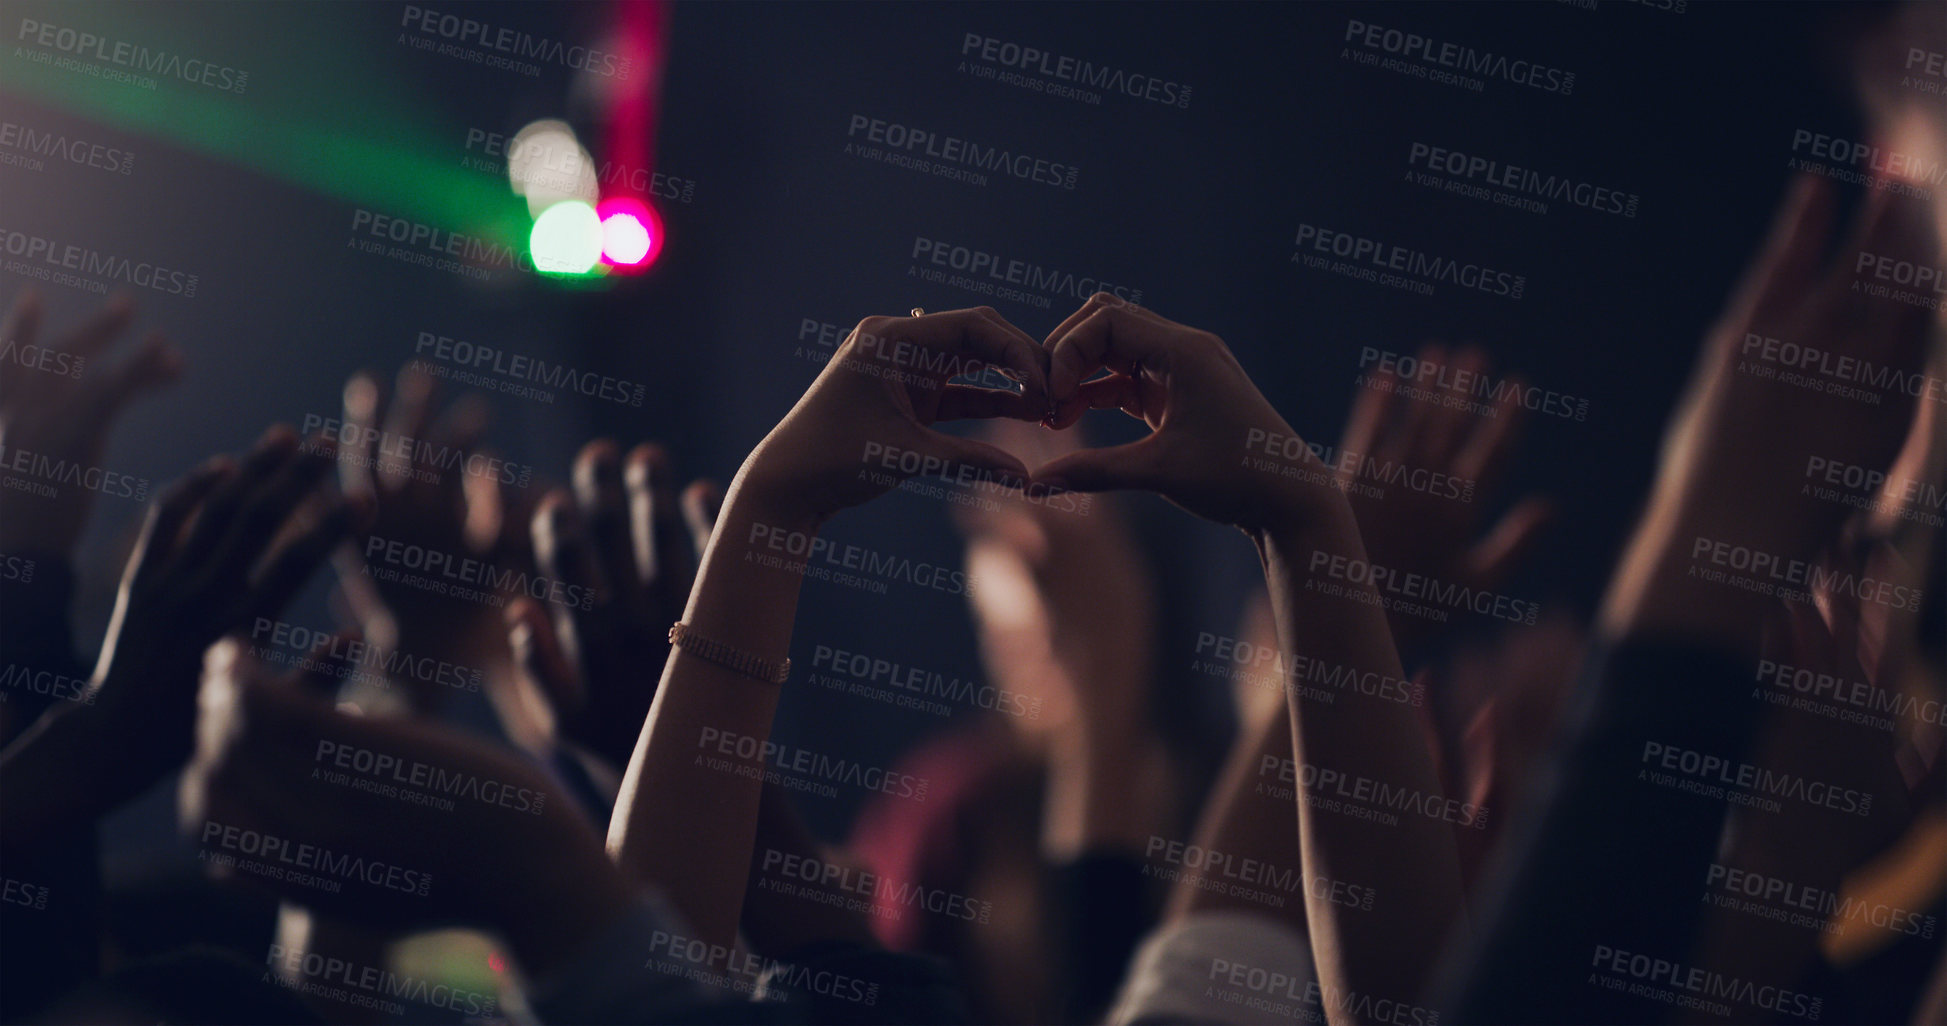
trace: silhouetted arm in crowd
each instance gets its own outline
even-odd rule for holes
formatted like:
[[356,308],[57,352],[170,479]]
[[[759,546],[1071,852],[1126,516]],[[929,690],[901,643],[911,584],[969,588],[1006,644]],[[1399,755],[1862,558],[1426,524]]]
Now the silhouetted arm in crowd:
[[[657,952],[650,935],[683,936],[688,931],[609,861],[596,831],[546,776],[519,755],[437,724],[404,718],[357,716],[333,709],[325,697],[335,685],[329,643],[320,646],[306,669],[280,677],[270,674],[235,643],[214,648],[200,694],[197,751],[179,789],[180,826],[212,873],[272,893],[341,922],[387,936],[459,924],[493,931],[504,940],[537,995],[558,998],[586,1014],[651,1021],[715,997],[677,972],[645,967],[644,958]],[[440,808],[396,792],[413,789],[395,782],[433,777],[464,785],[444,788]]]
[[101,467],[110,430],[132,398],[172,381],[180,371],[181,354],[157,335],[149,335],[132,354],[110,365],[100,359],[129,328],[135,308],[126,297],[115,298],[55,342],[42,342],[43,301],[36,292],[23,292],[0,323],[0,348],[6,356],[0,375],[0,475],[15,481],[0,489],[0,603],[8,628],[0,638],[0,664],[9,685],[0,696],[0,746],[13,739],[50,705],[82,699],[89,673],[86,658],[75,652],[70,621],[75,584],[74,556],[98,492],[140,500],[148,498],[135,490],[147,485]]
[[[43,301],[37,292],[23,291],[0,322],[0,501],[0,712],[0,747],[6,746],[51,708],[93,701],[87,657],[77,652],[71,620],[76,589],[75,552],[99,492],[122,498],[147,499],[145,483],[102,466],[109,431],[131,400],[174,379],[180,369],[180,353],[152,334],[130,355],[111,363],[100,359],[125,332],[133,317],[133,304],[119,296],[54,341],[42,342]],[[33,910],[12,902],[0,909],[0,955],[12,981],[0,1003],[0,1018],[17,1021],[29,1008],[93,971],[97,958],[98,877],[96,836],[91,822],[60,834],[37,837],[32,859],[15,846],[5,868],[9,878],[35,889],[44,907]]]
[[[9,878],[37,886],[53,911],[27,910],[11,902],[0,914],[10,968],[39,967],[10,989],[9,1016],[35,1002],[32,991],[72,985],[71,968],[89,973],[99,946],[94,900],[98,890],[93,839],[96,822],[182,764],[190,749],[196,675],[205,646],[254,615],[275,614],[349,527],[351,512],[342,505],[301,512],[330,463],[297,455],[292,433],[274,428],[239,469],[230,460],[213,462],[170,489],[153,509],[128,569],[96,670],[77,683],[78,693],[49,710],[0,751],[0,857]],[[9,611],[6,633],[14,635],[17,622]],[[66,647],[65,630],[54,644]]]
[[356,508],[340,501],[313,503],[331,457],[300,454],[294,432],[274,427],[240,465],[224,457],[213,461],[172,487],[154,508],[130,560],[91,687],[93,702],[56,709],[0,753],[0,787],[7,795],[4,851],[29,849],[53,833],[92,822],[181,765],[190,752],[195,715],[194,692],[205,648],[257,615],[276,614],[353,525]]
[[1602,650],[1580,687],[1573,740],[1554,769],[1535,819],[1515,838],[1493,878],[1495,906],[1477,948],[1461,948],[1446,1012],[1460,1021],[1636,1021],[1669,1016],[1670,1007],[1625,996],[1639,955],[1687,971],[1699,903],[1695,896],[1716,849],[1726,805],[1675,787],[1709,760],[1734,769],[1744,762],[1762,706],[1749,697],[1763,624],[1777,599],[1731,580],[1811,560],[1833,536],[1845,508],[1800,494],[1807,457],[1814,454],[1875,468],[1887,465],[1906,431],[1911,399],[1898,389],[1885,390],[1878,405],[1800,388],[1753,372],[1783,340],[1907,372],[1919,369],[1928,313],[1851,289],[1853,258],[1862,250],[1924,257],[1925,239],[1882,191],[1871,194],[1851,235],[1827,264],[1832,202],[1828,186],[1804,180],[1795,187],[1770,241],[1705,344],[1699,368],[1666,436],[1657,483],[1605,600],[1599,624]]

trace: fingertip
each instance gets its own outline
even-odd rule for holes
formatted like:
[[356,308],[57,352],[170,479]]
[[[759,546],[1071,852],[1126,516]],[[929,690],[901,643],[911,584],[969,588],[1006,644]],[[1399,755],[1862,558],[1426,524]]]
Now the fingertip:
[[208,459],[192,473],[192,479],[199,480],[226,478],[236,473],[238,469],[237,461],[230,454],[219,454]]
[[551,543],[564,537],[574,530],[577,521],[574,499],[567,491],[557,488],[549,491],[536,505],[533,522],[537,542],[545,541]]
[[577,454],[577,465],[583,465],[601,461],[613,461],[619,458],[620,446],[613,438],[604,436],[595,438],[584,444]]
[[503,614],[505,625],[511,630],[517,629],[531,631],[536,630],[538,621],[545,618],[546,614],[538,602],[531,598],[523,595],[510,602]]
[[668,482],[671,469],[671,459],[669,453],[661,444],[653,442],[643,442],[634,447],[629,454],[627,462],[627,485],[631,490],[646,491],[663,487]]
[[995,463],[986,468],[1001,479],[998,484],[1006,488],[1017,490],[1023,489],[1033,481],[1032,471],[1022,463],[1017,460],[1004,463]]
[[220,637],[205,650],[203,657],[203,671],[206,676],[226,682],[234,681],[238,676],[237,672],[247,651],[241,638],[232,632]]
[[170,383],[179,379],[186,367],[186,356],[180,348],[159,334],[150,336],[152,369],[158,381],[162,383]]
[[300,448],[307,453],[329,461],[336,461],[340,453],[338,440],[332,434],[319,430],[303,437]]
[[491,407],[485,397],[475,392],[467,392],[456,399],[446,413],[447,423],[450,436],[470,446],[485,434],[491,421]]
[[681,500],[685,515],[695,526],[706,527],[714,524],[721,507],[723,496],[721,487],[716,481],[709,479],[700,479],[690,483],[683,491]]
[[1064,431],[1075,425],[1088,410],[1088,402],[1072,395],[1070,398],[1057,402],[1053,411],[1042,423],[1051,430]]
[[1018,481],[1030,480],[1029,472],[1023,463],[1011,453],[994,445],[972,439],[950,435],[939,435],[945,440],[934,447],[934,451],[955,463],[1004,475]]
[[403,400],[410,401],[424,400],[429,396],[435,384],[435,378],[415,359],[402,366],[396,378],[396,386],[398,397]]
[[296,431],[289,424],[280,422],[270,426],[260,438],[255,447],[258,451],[268,455],[287,455],[296,449],[299,437]]
[[358,370],[348,378],[342,394],[343,405],[351,419],[370,420],[376,410],[380,394],[380,385],[376,374],[369,370]]
[[1032,471],[1031,481],[1054,490],[1080,493],[1096,491],[1100,468],[1090,464],[1102,450],[1085,449],[1058,457]]
[[604,482],[619,479],[620,447],[612,438],[602,437],[590,441],[578,452],[572,468],[573,483],[577,495],[583,502],[592,505],[598,501]]
[[364,632],[354,627],[344,627],[338,631],[334,631],[329,638],[312,645],[313,662],[349,662],[344,654],[352,645],[364,640]]

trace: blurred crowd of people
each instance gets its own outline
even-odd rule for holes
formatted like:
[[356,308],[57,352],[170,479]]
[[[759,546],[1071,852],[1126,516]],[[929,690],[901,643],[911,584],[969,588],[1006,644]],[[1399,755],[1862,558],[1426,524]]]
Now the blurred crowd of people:
[[[347,382],[342,421],[314,435],[273,425],[247,453],[213,456],[153,497],[99,652],[81,652],[72,620],[79,550],[116,414],[178,374],[181,354],[155,335],[117,355],[139,312],[116,300],[77,325],[45,325],[39,296],[17,295],[0,337],[16,354],[0,372],[0,741],[0,1017],[25,1022],[1376,1022],[1947,1022],[1947,767],[1947,553],[1939,528],[1947,487],[1947,320],[1940,308],[1947,202],[1807,176],[1789,183],[1773,229],[1708,333],[1664,438],[1655,479],[1592,622],[1536,608],[1500,590],[1556,524],[1546,496],[1505,496],[1529,387],[1478,348],[1429,345],[1415,357],[1433,378],[1373,368],[1336,440],[1302,411],[1275,409],[1218,335],[1102,293],[1037,338],[991,308],[864,318],[727,484],[680,479],[680,451],[596,438],[534,504],[507,486],[478,400],[444,395],[422,367]],[[989,711],[879,767],[772,736],[781,692],[823,672],[866,683],[903,669],[820,643],[817,666],[791,665],[793,619],[826,523],[916,475],[981,485],[984,502],[954,505]],[[1151,644],[1165,606],[1126,507],[1144,491],[1246,535],[1265,578],[1233,632],[1200,632],[1195,656],[1231,687],[1237,729],[1229,751],[1212,751],[1171,722]],[[165,952],[134,941],[101,881],[103,817],[177,777],[179,830],[216,880],[276,901],[276,920],[207,924]],[[1865,40],[1860,81],[1878,130],[1901,150],[1947,162],[1947,124],[1916,94],[1889,84],[1903,53],[1947,51],[1941,8],[1915,4]],[[873,792],[846,839],[816,837],[793,809],[801,791],[839,781]],[[458,927],[442,949],[493,967],[469,986],[402,956],[401,940]],[[331,577],[340,630],[308,630],[284,611],[319,576]],[[1088,412],[1118,410],[1147,428],[1137,442],[1092,447],[1079,424]]]

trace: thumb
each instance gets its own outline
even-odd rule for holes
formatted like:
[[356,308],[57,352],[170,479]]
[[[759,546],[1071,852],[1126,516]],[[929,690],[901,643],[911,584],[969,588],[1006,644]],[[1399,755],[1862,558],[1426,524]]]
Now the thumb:
[[285,686],[334,705],[340,684],[347,679],[356,665],[354,654],[361,639],[359,632],[349,630],[340,632],[317,643],[290,676]]
[[1834,657],[1838,649],[1833,634],[1814,604],[1794,602],[1784,602],[1784,618],[1789,626],[1790,651],[1797,665],[1830,670],[1835,666]]
[[1467,563],[1482,588],[1490,590],[1499,586],[1529,554],[1554,515],[1554,506],[1547,499],[1531,496],[1517,503],[1467,555]]
[[1139,441],[1107,448],[1078,450],[1059,457],[1040,467],[1034,473],[1034,482],[1075,491],[1090,492],[1124,489],[1161,490],[1160,463],[1153,436]]
[[516,663],[541,693],[558,718],[566,716],[580,709],[586,700],[586,695],[561,643],[552,620],[539,604],[530,598],[522,597],[511,603],[506,612],[509,641]]
[[303,722],[312,710],[331,707],[333,675],[344,659],[333,651],[346,636],[341,634],[320,642],[287,672],[278,675],[242,633],[227,634],[205,650],[197,699],[198,707],[195,752],[213,755],[248,742],[253,745],[265,739],[284,740],[291,726]]
[[691,535],[693,545],[699,557],[707,547],[722,505],[723,495],[721,487],[714,480],[703,479],[692,482],[684,491],[681,498],[684,521]]
[[934,431],[927,431],[926,447],[932,454],[948,460],[951,465],[962,465],[988,471],[1000,477],[1019,482],[1026,482],[1030,477],[1029,471],[1021,461],[1007,452],[990,444]]

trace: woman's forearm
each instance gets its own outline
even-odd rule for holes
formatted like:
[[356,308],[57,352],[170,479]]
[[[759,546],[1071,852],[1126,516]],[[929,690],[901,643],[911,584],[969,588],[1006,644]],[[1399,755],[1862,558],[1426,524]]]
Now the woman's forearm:
[[[1292,731],[1289,710],[1281,708],[1238,738],[1200,820],[1195,844],[1235,859],[1251,858],[1271,868],[1271,873],[1298,872],[1303,864],[1298,841],[1298,823],[1295,805],[1267,793],[1261,786],[1264,766],[1288,764],[1292,759]],[[1276,917],[1302,933],[1307,927],[1302,891],[1289,895],[1281,906],[1269,906],[1231,888],[1197,887],[1198,880],[1186,874],[1172,889],[1166,914],[1173,919],[1200,912],[1250,911]]]
[[[1325,1013],[1334,1024],[1360,1020],[1361,1011],[1381,1002],[1421,1004],[1436,957],[1455,928],[1466,924],[1454,823],[1421,811],[1439,805],[1440,780],[1422,723],[1412,705],[1348,693],[1329,703],[1303,700],[1295,689],[1289,693],[1298,836],[1307,882],[1306,909]],[[1376,594],[1326,593],[1309,568],[1330,559],[1364,560],[1364,550],[1348,509],[1329,511],[1259,533],[1258,538],[1282,645],[1288,654],[1359,672],[1401,677],[1399,660]],[[1393,822],[1320,807],[1342,788],[1324,781],[1347,782],[1354,793],[1398,794],[1422,799],[1383,809],[1384,802],[1367,802]],[[1335,902],[1313,881],[1369,887],[1375,899],[1369,912]]]
[[[779,687],[705,660],[680,645],[672,650],[622,785],[609,831],[609,851],[634,878],[656,885],[710,943],[726,948],[735,937],[759,811],[766,765],[763,753],[779,698]],[[740,479],[728,495],[687,606],[684,622],[697,635],[773,662],[787,657],[801,578],[788,552],[806,550],[793,539],[809,540],[818,525],[787,519]]]

